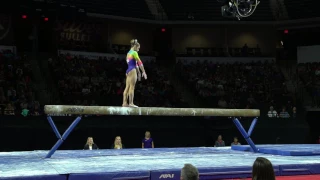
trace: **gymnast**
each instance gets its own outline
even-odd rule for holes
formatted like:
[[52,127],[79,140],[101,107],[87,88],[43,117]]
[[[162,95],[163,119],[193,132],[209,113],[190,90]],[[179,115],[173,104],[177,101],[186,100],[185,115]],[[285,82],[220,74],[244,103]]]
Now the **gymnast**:
[[[143,64],[139,57],[138,52],[140,48],[140,44],[138,43],[137,39],[134,39],[130,41],[131,47],[130,51],[127,54],[126,61],[127,59],[128,68],[126,72],[126,85],[125,89],[123,93],[123,102],[122,106],[125,107],[129,106],[130,107],[139,107],[133,104],[135,85],[137,80],[140,81],[141,79],[141,74],[140,69],[142,72],[142,78],[143,76],[146,80],[147,79],[147,75],[144,68]],[[128,96],[129,98],[129,104],[128,101]]]

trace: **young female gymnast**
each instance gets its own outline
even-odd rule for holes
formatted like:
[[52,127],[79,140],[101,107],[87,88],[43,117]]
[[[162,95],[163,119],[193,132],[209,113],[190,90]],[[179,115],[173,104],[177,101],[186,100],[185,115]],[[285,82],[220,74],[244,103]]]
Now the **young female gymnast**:
[[123,144],[122,145],[122,141],[120,136],[116,136],[114,142],[111,146],[111,149],[124,149],[125,148]]
[[[127,60],[128,68],[126,72],[126,85],[125,89],[123,93],[123,102],[122,106],[137,107],[139,107],[133,104],[135,85],[138,78],[139,82],[141,80],[141,76],[140,69],[142,72],[142,77],[146,78],[147,80],[147,76],[142,62],[139,57],[138,52],[140,48],[140,44],[138,43],[137,39],[134,39],[130,41],[131,47],[130,51],[127,54]],[[129,104],[127,101],[129,96]]]
[[154,142],[152,138],[151,139],[151,135],[150,131],[146,131],[145,133],[145,137],[142,141],[142,148],[154,148]]

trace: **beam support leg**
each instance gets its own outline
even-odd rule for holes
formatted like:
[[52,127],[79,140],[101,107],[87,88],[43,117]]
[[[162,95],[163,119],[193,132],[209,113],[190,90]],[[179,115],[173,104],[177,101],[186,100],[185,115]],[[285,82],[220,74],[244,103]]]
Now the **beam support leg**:
[[253,152],[259,152],[259,151],[254,143],[251,138],[251,135],[257,122],[257,118],[254,119],[251,124],[249,131],[247,133],[246,131],[243,127],[239,120],[236,118],[234,118],[233,121],[236,126],[242,135],[250,146],[252,148]]
[[58,140],[45,157],[46,158],[50,158],[61,145],[67,138],[72,131],[77,125],[80,121],[81,120],[81,116],[78,116],[68,128],[64,133],[62,136],[60,134],[56,126],[51,117],[52,116],[48,116],[47,118],[51,127],[53,130],[55,134],[58,139]]

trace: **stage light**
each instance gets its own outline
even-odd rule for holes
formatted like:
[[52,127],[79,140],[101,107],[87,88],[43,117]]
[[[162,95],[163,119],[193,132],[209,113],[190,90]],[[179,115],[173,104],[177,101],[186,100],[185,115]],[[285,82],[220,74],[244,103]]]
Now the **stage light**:
[[49,20],[46,16],[44,19],[44,21],[48,21]]
[[164,32],[167,30],[164,28],[162,28],[161,31]]
[[27,19],[27,15],[22,15],[22,19]]
[[284,31],[284,34],[288,34],[289,32],[286,28]]

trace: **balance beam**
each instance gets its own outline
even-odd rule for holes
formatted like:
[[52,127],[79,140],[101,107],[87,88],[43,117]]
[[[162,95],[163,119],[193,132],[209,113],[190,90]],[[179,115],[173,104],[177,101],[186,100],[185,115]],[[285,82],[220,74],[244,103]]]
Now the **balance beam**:
[[252,109],[212,109],[190,108],[174,108],[152,107],[140,107],[136,108],[126,107],[104,106],[80,106],[58,105],[46,105],[44,108],[45,114],[61,114],[84,115],[130,115],[134,116],[138,115],[143,116],[210,116],[233,117],[256,117],[260,116],[260,110]]
[[[140,107],[136,108],[126,107],[104,106],[81,106],[59,105],[47,105],[43,108],[46,115],[47,113],[47,119],[55,134],[58,140],[48,153],[45,158],[50,158],[54,153],[67,138],[72,131],[81,120],[81,115],[120,115],[143,116],[212,116],[229,117],[233,118],[234,123],[250,146],[254,152],[258,152],[258,150],[253,142],[250,137],[257,122],[257,119],[260,115],[260,110],[254,109],[218,109],[184,108],[175,108],[153,107]],[[67,129],[61,137],[61,135],[51,117],[54,114],[62,114],[79,115]],[[236,117],[254,117],[248,132],[244,129],[240,122]]]

